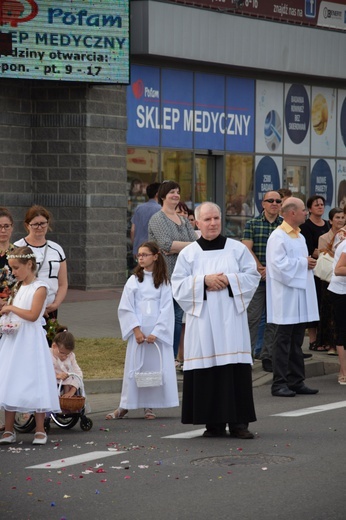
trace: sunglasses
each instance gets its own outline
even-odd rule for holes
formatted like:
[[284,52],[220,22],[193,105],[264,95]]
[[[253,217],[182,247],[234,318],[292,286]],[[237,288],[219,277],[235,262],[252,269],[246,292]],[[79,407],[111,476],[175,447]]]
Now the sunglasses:
[[275,203],[280,204],[282,203],[282,200],[280,199],[275,199],[269,198],[271,199],[266,199],[262,201],[265,202],[271,203],[271,204],[275,202]]

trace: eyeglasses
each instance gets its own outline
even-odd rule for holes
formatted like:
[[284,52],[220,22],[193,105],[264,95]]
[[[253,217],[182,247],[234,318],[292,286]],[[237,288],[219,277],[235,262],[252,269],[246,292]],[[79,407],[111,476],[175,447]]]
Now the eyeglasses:
[[3,224],[5,225],[0,225],[0,230],[5,230],[5,231],[9,230],[12,226],[12,224]]
[[137,256],[139,258],[144,257],[142,258],[147,258],[149,256],[153,256],[153,255],[151,252],[150,254],[144,253],[138,253]]
[[44,221],[46,222],[40,222],[32,224],[29,224],[29,226],[35,229],[38,229],[39,227],[43,228],[47,227],[48,223],[48,221]]
[[267,199],[263,200],[263,202],[267,202],[271,204],[275,202],[275,203],[280,204],[282,203],[282,200],[280,199],[275,199],[269,198],[271,199]]

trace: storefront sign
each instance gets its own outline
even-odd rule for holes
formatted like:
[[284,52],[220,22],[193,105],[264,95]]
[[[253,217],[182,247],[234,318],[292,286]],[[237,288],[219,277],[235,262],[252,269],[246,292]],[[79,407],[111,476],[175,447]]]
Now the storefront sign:
[[139,66],[134,65],[131,69],[132,84],[127,90],[128,124],[128,144],[134,145],[161,146],[169,147],[252,152],[254,147],[254,80],[226,77],[222,75],[214,75],[164,69]]
[[117,0],[105,2],[101,0],[88,1],[82,0],[28,0],[24,2],[10,0],[0,2],[0,73],[2,78],[35,79],[129,84],[129,0]]
[[324,217],[327,218],[328,212],[332,208],[333,204],[334,196],[334,185],[333,181],[335,174],[335,162],[331,160],[320,159],[318,160],[311,160],[312,168],[310,180],[310,191],[311,195],[319,195],[323,196],[326,201],[325,208]]
[[224,13],[231,13],[243,15],[248,15],[288,23],[297,23],[301,25],[326,27],[337,29],[346,30],[345,7],[345,2],[342,0],[337,0],[332,2],[321,0],[291,0],[284,2],[279,1],[257,0],[170,0],[176,3],[211,9]]

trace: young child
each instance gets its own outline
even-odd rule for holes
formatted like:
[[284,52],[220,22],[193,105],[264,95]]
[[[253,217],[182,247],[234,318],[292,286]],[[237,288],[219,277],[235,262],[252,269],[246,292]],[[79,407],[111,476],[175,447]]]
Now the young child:
[[[174,313],[172,295],[165,262],[155,242],[145,242],[138,249],[138,264],[125,286],[119,305],[118,313],[123,339],[128,341],[125,362],[121,399],[119,408],[107,415],[105,419],[119,419],[124,417],[130,409],[144,408],[144,418],[149,419],[155,419],[153,408],[165,408],[179,406],[173,349]],[[154,342],[159,346],[162,355],[163,365],[163,385],[154,387],[137,387],[135,379],[135,372],[140,367],[143,372],[154,372],[159,371],[159,357]]]
[[74,373],[82,379],[83,375],[82,371],[77,363],[75,355],[73,351],[75,347],[75,342],[74,337],[66,328],[61,326],[57,329],[57,333],[54,338],[52,344],[51,351],[56,378],[58,381],[62,380],[62,392],[65,397],[71,397],[75,395],[80,386],[80,381],[77,377],[69,376],[68,373]]
[[48,287],[46,283],[36,279],[36,261],[35,256],[29,247],[21,247],[8,254],[8,260],[13,274],[17,281],[12,289],[12,293],[7,305],[3,306],[0,312],[2,336],[0,342],[0,408],[5,409],[5,431],[0,439],[0,444],[10,444],[16,442],[16,434],[14,430],[15,412],[30,413],[35,412],[36,428],[33,444],[42,445],[47,443],[47,436],[44,429],[45,412],[60,412],[55,375],[51,355],[47,346],[46,334],[42,326]]

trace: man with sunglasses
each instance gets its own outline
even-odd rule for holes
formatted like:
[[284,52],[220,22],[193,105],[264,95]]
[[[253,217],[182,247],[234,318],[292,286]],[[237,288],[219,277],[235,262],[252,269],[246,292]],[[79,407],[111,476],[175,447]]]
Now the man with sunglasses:
[[[264,194],[262,202],[263,212],[258,216],[249,220],[246,224],[242,241],[248,248],[256,260],[257,269],[261,276],[261,281],[253,297],[247,310],[251,341],[252,355],[255,356],[254,352],[255,348],[262,315],[266,310],[266,252],[267,242],[270,235],[282,222],[282,217],[280,216],[281,206],[281,199],[280,194],[276,191],[269,191]],[[275,339],[277,327],[275,324],[270,324],[266,323],[264,334],[263,345],[260,356],[262,363],[263,371],[272,372],[272,350]]]

